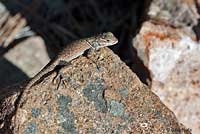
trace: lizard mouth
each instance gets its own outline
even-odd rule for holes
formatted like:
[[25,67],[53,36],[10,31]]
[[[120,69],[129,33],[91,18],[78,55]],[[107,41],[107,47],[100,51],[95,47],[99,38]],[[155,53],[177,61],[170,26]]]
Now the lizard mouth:
[[117,44],[118,43],[118,39],[115,39],[113,42],[113,44]]

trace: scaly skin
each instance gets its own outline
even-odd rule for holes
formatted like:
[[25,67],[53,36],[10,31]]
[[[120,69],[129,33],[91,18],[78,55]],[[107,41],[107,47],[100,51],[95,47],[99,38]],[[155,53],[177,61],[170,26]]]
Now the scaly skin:
[[27,83],[26,89],[30,89],[37,81],[41,79],[44,74],[46,74],[51,71],[58,65],[63,61],[67,63],[76,58],[82,55],[85,51],[89,49],[93,49],[97,50],[104,47],[113,45],[117,43],[118,41],[116,37],[110,32],[106,32],[108,33],[99,34],[99,35],[84,39],[83,39],[73,42],[65,47],[61,52],[44,67],[37,75],[32,78],[28,84]]

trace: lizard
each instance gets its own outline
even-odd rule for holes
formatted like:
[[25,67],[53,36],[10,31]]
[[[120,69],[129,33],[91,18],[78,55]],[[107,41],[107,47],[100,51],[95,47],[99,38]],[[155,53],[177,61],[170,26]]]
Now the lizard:
[[97,50],[104,47],[113,45],[117,43],[118,41],[118,40],[111,32],[107,32],[95,36],[83,39],[78,40],[71,43],[67,45],[59,52],[57,56],[52,59],[42,70],[31,79],[25,88],[28,89],[29,89],[39,80],[46,74],[51,71],[54,70],[55,67],[59,65],[63,62],[65,63],[69,63],[72,60],[80,56],[86,51],[91,49],[93,50]]

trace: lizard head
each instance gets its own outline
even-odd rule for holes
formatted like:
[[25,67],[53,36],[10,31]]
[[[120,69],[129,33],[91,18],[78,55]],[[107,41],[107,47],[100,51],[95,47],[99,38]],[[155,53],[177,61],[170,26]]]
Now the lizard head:
[[100,34],[95,37],[96,38],[91,38],[87,40],[91,46],[92,48],[97,49],[104,47],[113,45],[117,43],[118,41],[118,40],[111,32],[107,32],[107,33]]

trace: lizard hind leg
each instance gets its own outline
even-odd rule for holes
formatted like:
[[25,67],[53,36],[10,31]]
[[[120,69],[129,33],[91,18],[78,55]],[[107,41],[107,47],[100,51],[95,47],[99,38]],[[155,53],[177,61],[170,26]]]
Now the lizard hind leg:
[[65,81],[67,81],[65,77],[64,78],[64,73],[66,69],[67,67],[68,69],[68,66],[72,63],[67,62],[69,63],[65,63],[65,65],[59,65],[56,70],[56,74],[57,73],[55,77],[53,79],[53,84],[58,84],[57,90],[59,87],[60,86],[64,86],[65,88],[66,83],[65,85]]

